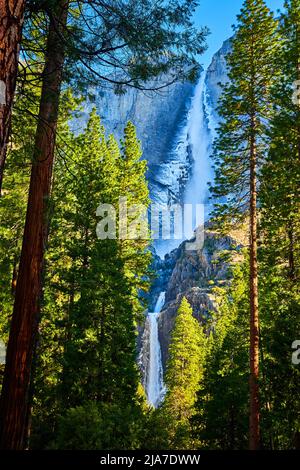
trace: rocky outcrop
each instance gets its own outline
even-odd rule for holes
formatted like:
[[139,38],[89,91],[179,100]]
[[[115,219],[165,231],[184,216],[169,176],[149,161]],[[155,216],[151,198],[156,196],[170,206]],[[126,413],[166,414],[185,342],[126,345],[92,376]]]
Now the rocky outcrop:
[[220,98],[222,90],[221,84],[225,84],[228,80],[228,73],[226,61],[226,56],[231,50],[231,43],[232,39],[227,39],[223,44],[220,50],[214,55],[211,63],[207,70],[206,77],[207,97],[208,103],[212,111],[213,117],[216,123],[219,119],[217,110],[219,98]]
[[177,251],[177,261],[169,281],[166,293],[166,302],[173,300],[180,294],[185,292],[192,287],[197,287],[206,288],[210,286],[222,283],[227,279],[228,273],[229,262],[234,252],[235,256],[242,245],[230,236],[220,236],[215,232],[206,229],[204,245],[201,250],[193,251],[186,250],[186,242],[181,245]]
[[214,300],[214,296],[212,291],[213,287],[220,286],[228,282],[231,276],[230,271],[232,264],[242,260],[242,249],[246,242],[244,230],[237,231],[225,236],[221,236],[207,227],[205,231],[205,240],[203,248],[200,250],[192,251],[186,250],[186,241],[176,250],[172,254],[176,259],[173,271],[169,279],[166,291],[166,303],[162,311],[159,316],[159,337],[161,345],[163,366],[165,367],[168,355],[168,350],[171,334],[174,324],[178,308],[184,295],[193,308],[193,315],[204,325],[211,312],[215,310]]
[[[166,203],[179,197],[182,190],[182,186],[188,175],[190,163],[187,155],[184,161],[179,161],[174,154],[174,148],[178,136],[182,127],[185,123],[195,85],[187,82],[177,82],[158,91],[143,91],[132,88],[127,89],[126,94],[116,95],[112,89],[90,90],[88,99],[80,116],[76,119],[75,128],[79,129],[84,128],[92,108],[96,108],[108,133],[113,133],[118,140],[122,139],[124,127],[129,120],[136,126],[138,138],[142,141],[143,157],[148,163],[148,178],[151,196],[155,202]],[[147,88],[156,88],[171,81],[173,77],[164,76],[146,84]]]

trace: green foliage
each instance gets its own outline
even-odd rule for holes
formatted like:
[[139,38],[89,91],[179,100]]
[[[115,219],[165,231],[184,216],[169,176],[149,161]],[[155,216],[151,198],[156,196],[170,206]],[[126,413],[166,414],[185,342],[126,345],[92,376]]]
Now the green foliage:
[[111,404],[97,403],[93,401],[84,403],[82,406],[71,408],[60,418],[59,422],[57,439],[55,444],[59,449],[74,450],[123,450],[134,449],[138,448],[140,444],[139,437],[143,423],[143,418],[140,408],[136,406],[119,407],[119,404]]
[[[187,300],[183,297],[172,334],[166,377],[167,392],[164,403],[156,411],[147,406],[136,362],[136,326],[144,310],[143,299],[149,288],[149,232],[145,217],[149,194],[145,179],[146,167],[133,123],[126,125],[120,146],[112,135],[108,137],[95,111],[91,113],[86,129],[77,136],[70,131],[69,122],[81,101],[65,88],[61,98],[53,192],[49,203],[50,235],[46,260],[39,335],[35,367],[31,447],[35,449],[195,449],[246,449],[248,444],[249,372],[249,294],[248,290],[249,264],[246,253],[243,264],[234,266],[231,277],[220,287],[214,287],[213,280],[207,281],[215,300],[216,309],[206,321],[205,330],[193,316]],[[292,364],[292,342],[299,338],[300,324],[300,164],[300,107],[292,101],[294,81],[299,79],[300,35],[300,6],[297,0],[286,0],[284,13],[277,23],[262,0],[245,0],[237,25],[228,61],[230,82],[225,86],[219,110],[222,120],[215,146],[216,180],[213,193],[218,202],[214,215],[218,228],[223,232],[246,217],[249,205],[249,142],[254,136],[257,144],[259,191],[259,259],[261,444],[264,449],[299,449],[300,433],[299,366]],[[105,54],[120,71],[113,83],[121,94],[128,85],[143,88],[143,81],[174,70],[174,79],[196,74],[195,54],[202,51],[205,31],[195,32],[190,18],[197,1],[149,2],[89,2],[91,35],[87,37],[83,30],[83,15],[72,5],[69,22],[67,56],[64,80],[71,82],[82,75],[75,88],[112,78]],[[40,75],[44,55],[47,12],[43,1],[30,1],[27,8],[23,47],[27,64],[22,64],[17,99],[13,117],[13,144],[9,149],[3,192],[0,203],[0,337],[7,341],[22,239],[40,88]],[[99,218],[96,213],[100,202],[115,206],[116,236],[121,235],[119,201],[125,197],[128,208],[135,209],[128,214],[129,231],[120,239],[98,239],[96,229]],[[224,251],[215,262],[227,262],[229,253]],[[86,56],[93,67],[97,61],[97,76],[87,67]],[[95,8],[102,12],[103,23],[95,20]],[[254,115],[256,128],[251,128],[250,121]],[[205,246],[212,255],[212,246]]]
[[[126,409],[136,400],[139,378],[136,359],[136,322],[143,309],[140,297],[141,290],[147,288],[147,273],[150,254],[147,250],[149,241],[145,239],[99,239],[96,232],[97,222],[96,211],[99,203],[111,204],[115,207],[117,223],[119,219],[118,206],[120,196],[129,194],[128,207],[142,203],[146,209],[149,201],[148,190],[145,180],[145,162],[140,161],[141,153],[132,123],[126,126],[122,152],[111,135],[108,139],[97,115],[93,110],[85,131],[77,137],[70,135],[68,144],[73,150],[68,160],[58,159],[56,167],[56,179],[53,196],[53,211],[48,252],[41,333],[34,413],[34,421],[37,425],[37,434],[33,435],[34,446],[46,446],[52,431],[57,425],[57,416],[64,415],[65,409],[81,407],[84,402],[93,401]],[[44,421],[45,443],[40,428],[40,421]]]
[[262,241],[260,250],[261,272],[261,303],[264,314],[264,320],[261,326],[264,376],[264,400],[265,404],[263,418],[266,427],[265,446],[283,449],[295,448],[299,443],[300,428],[299,419],[299,404],[297,388],[299,381],[299,367],[292,364],[292,342],[298,338],[300,330],[299,317],[300,293],[299,289],[300,263],[300,150],[299,146],[300,108],[292,99],[295,80],[299,80],[300,38],[299,34],[300,10],[299,2],[291,0],[285,2],[285,10],[280,19],[280,34],[282,45],[274,58],[281,73],[274,85],[272,96],[274,112],[268,133],[269,143],[269,151],[262,169],[261,199],[261,235]]
[[213,315],[208,326],[211,331],[209,339],[209,346],[202,385],[197,395],[196,414],[192,420],[193,432],[202,447],[210,449],[247,449],[248,411],[248,380],[249,372],[248,359],[249,341],[248,308],[247,266],[236,265],[233,271],[233,278],[229,285],[221,288],[215,288],[214,292],[217,308],[217,314]]
[[299,286],[285,277],[285,271],[280,267],[271,269],[264,266],[260,291],[261,305],[264,315],[261,327],[262,396],[261,398],[263,405],[262,411],[263,443],[266,448],[281,449],[293,449],[297,447],[300,433],[300,405],[298,389],[299,388],[300,372],[299,366],[292,364],[292,343],[299,338],[300,326],[300,295]]
[[[249,356],[248,293],[247,281],[249,274],[248,260],[241,265],[236,265],[233,269],[233,278],[228,286],[214,289],[217,308],[217,313],[211,318],[209,345],[202,385],[197,395],[196,414],[192,418],[192,432],[201,447],[208,449],[246,449],[248,442],[248,396]],[[261,338],[260,343],[260,390],[262,447],[266,449],[289,449],[296,448],[299,437],[299,412],[300,406],[297,389],[299,382],[299,367],[292,364],[292,344],[300,330],[300,323],[299,307],[300,303],[299,288],[284,276],[284,271],[281,266],[271,269],[263,263],[261,272],[259,296],[262,315],[260,325]]]
[[262,209],[262,231],[264,238],[264,253],[268,258],[269,266],[281,265],[290,279],[299,280],[300,270],[300,187],[300,149],[299,145],[300,133],[300,107],[293,103],[293,83],[300,78],[298,63],[300,55],[300,35],[299,31],[300,13],[299,3],[294,1],[288,1],[285,5],[287,9],[280,22],[280,35],[282,39],[282,46],[275,57],[276,62],[282,72],[278,78],[273,89],[272,100],[274,104],[274,114],[268,134],[269,140],[269,149],[268,156],[262,169],[261,201]]
[[[68,7],[68,25],[62,33],[62,41],[65,51],[64,81],[74,88],[85,93],[89,85],[112,86],[117,94],[124,94],[129,86],[151,90],[161,87],[153,80],[160,75],[164,75],[166,84],[177,80],[194,79],[198,76],[199,68],[197,56],[205,50],[205,39],[208,33],[207,28],[195,28],[193,18],[195,10],[199,3],[197,0],[170,0],[165,2],[152,0],[111,0],[104,2],[97,0],[91,1],[81,0],[77,2],[71,2]],[[27,0],[22,45],[25,58],[33,59],[43,63],[49,18],[56,19],[57,1]]]
[[202,378],[204,368],[206,351],[205,350],[207,341],[203,330],[199,323],[193,316],[192,309],[186,298],[183,298],[179,308],[171,338],[169,350],[169,357],[167,365],[166,380],[167,391],[163,406],[162,411],[166,418],[168,433],[168,446],[171,448],[189,448],[192,444],[189,434],[190,432],[189,420],[194,412],[194,405],[196,398],[196,393],[199,389]]
[[219,105],[219,113],[222,119],[218,132],[218,136],[214,144],[214,159],[216,174],[214,185],[212,189],[213,197],[217,201],[213,216],[223,232],[227,230],[229,226],[240,222],[248,214],[249,206],[250,176],[250,142],[251,138],[255,139],[258,164],[263,160],[265,149],[266,122],[270,117],[270,93],[276,71],[274,65],[274,55],[279,43],[277,28],[277,23],[263,0],[245,0],[235,28],[235,35],[232,41],[232,51],[227,57],[229,82],[224,87],[223,92]]

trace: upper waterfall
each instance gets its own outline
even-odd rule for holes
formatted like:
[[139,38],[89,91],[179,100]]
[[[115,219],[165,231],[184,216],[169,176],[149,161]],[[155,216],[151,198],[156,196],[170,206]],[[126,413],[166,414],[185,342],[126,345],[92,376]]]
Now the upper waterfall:
[[190,160],[190,169],[183,193],[181,203],[192,205],[193,211],[193,221],[187,226],[183,226],[184,238],[175,240],[173,236],[168,240],[160,240],[154,244],[157,252],[162,258],[167,253],[178,247],[183,240],[192,237],[196,226],[196,205],[200,204],[204,206],[205,220],[209,217],[210,212],[208,183],[213,181],[213,171],[210,156],[212,148],[212,143],[215,132],[215,125],[209,99],[206,81],[206,71],[203,71],[195,88],[191,101],[189,110],[187,114],[185,123],[176,139],[176,144],[173,151],[174,157],[179,161]]
[[[199,204],[208,205],[208,183],[212,181],[213,177],[213,172],[210,158],[210,154],[212,141],[212,135],[209,126],[206,93],[206,72],[203,73],[196,87],[194,96],[192,100],[191,107],[188,117],[187,130],[188,141],[192,157],[192,174],[187,184],[184,196],[184,203],[194,205]],[[208,216],[208,209],[206,208],[205,214]],[[194,235],[191,232],[190,236]]]

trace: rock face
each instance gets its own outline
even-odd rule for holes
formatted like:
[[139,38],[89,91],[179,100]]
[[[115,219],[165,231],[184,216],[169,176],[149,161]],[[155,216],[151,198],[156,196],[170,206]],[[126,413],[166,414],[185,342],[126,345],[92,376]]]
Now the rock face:
[[[76,128],[80,129],[85,126],[92,107],[96,107],[108,134],[113,133],[118,140],[122,139],[124,127],[129,120],[136,126],[138,138],[142,141],[143,157],[148,163],[148,178],[151,196],[155,202],[167,203],[172,199],[177,198],[182,190],[182,183],[187,177],[190,164],[187,156],[183,161],[179,161],[174,154],[174,145],[186,118],[195,87],[195,84],[188,82],[177,82],[157,92],[149,91],[142,91],[132,88],[128,89],[124,95],[116,95],[113,90],[94,90],[89,93],[93,96],[86,103],[80,117],[76,120]],[[163,77],[147,84],[147,88],[157,87],[171,80],[167,77]]]
[[[186,146],[185,127],[196,85],[189,82],[177,82],[157,92],[149,91],[142,91],[132,88],[122,95],[116,95],[112,89],[95,89],[89,90],[89,98],[86,102],[80,116],[72,124],[72,128],[77,131],[85,127],[89,114],[95,105],[108,133],[112,133],[121,141],[124,127],[129,120],[133,122],[137,129],[137,134],[142,143],[143,151],[143,157],[148,161],[148,179],[151,197],[154,202],[168,204],[174,202],[182,202],[182,196],[188,179],[191,175],[193,163],[190,146]],[[230,49],[230,40],[226,40],[222,47],[214,56],[206,73],[205,82],[206,90],[205,97],[206,111],[214,120],[213,126],[217,122],[218,118],[216,109],[221,90],[219,84],[227,81],[226,62],[225,58]],[[165,76],[147,84],[148,88],[160,86],[172,79]]]
[[161,345],[163,366],[165,367],[168,355],[168,350],[171,334],[174,324],[178,308],[184,295],[193,308],[193,314],[203,325],[211,312],[215,310],[214,299],[212,292],[213,287],[220,286],[227,282],[230,278],[230,268],[232,264],[237,262],[242,259],[242,255],[241,251],[246,241],[244,238],[244,232],[231,234],[226,236],[221,236],[210,230],[208,226],[205,231],[205,239],[203,248],[201,250],[191,251],[186,250],[186,241],[176,250],[172,254],[176,259],[173,271],[169,279],[166,290],[166,303],[159,317],[159,337]]
[[144,324],[139,327],[138,336],[138,343],[137,348],[139,352],[137,360],[138,366],[141,372],[142,384],[145,391],[147,390],[148,380],[149,379],[147,371],[149,371],[150,355],[150,325],[149,318],[145,316],[145,320]]
[[218,101],[221,95],[222,88],[221,88],[220,84],[225,84],[228,80],[228,74],[226,62],[226,55],[231,52],[231,43],[232,39],[227,39],[223,44],[220,50],[214,55],[211,63],[207,70],[206,77],[206,84],[208,92],[208,103],[210,106],[215,122],[218,122],[219,118],[217,110],[218,105]]
[[[161,346],[163,367],[165,368],[171,334],[179,305],[183,296],[186,296],[193,309],[193,314],[204,325],[207,317],[215,308],[212,287],[228,282],[230,275],[230,263],[239,259],[241,247],[246,243],[241,234],[232,234],[223,237],[219,237],[207,227],[205,242],[202,250],[194,251],[186,251],[186,243],[182,243],[178,248],[167,254],[163,260],[154,253],[153,271],[158,275],[150,290],[149,307],[151,312],[161,291],[166,292],[166,303],[159,316],[159,338]],[[170,104],[177,95],[179,101],[174,109],[178,109],[177,119],[170,121],[167,113],[171,111],[170,105],[166,106],[167,111],[161,122],[157,121],[153,124],[163,128],[171,122],[174,127],[173,138],[166,136],[157,148],[152,151],[150,141],[145,148],[145,156],[149,162],[149,179],[152,190],[152,197],[155,201],[169,202],[171,195],[180,191],[179,177],[185,178],[192,168],[191,159],[188,152],[179,150],[185,146],[185,137],[184,132],[180,133],[188,116],[187,108],[195,91],[191,85],[177,85],[167,98]],[[219,120],[217,105],[221,92],[220,83],[225,83],[228,79],[226,64],[226,56],[231,48],[231,40],[226,40],[222,47],[214,56],[205,76],[204,108],[208,127],[213,131]],[[149,360],[148,350],[149,326],[147,322],[140,327],[138,343],[140,352],[139,361],[144,380]],[[160,97],[157,102],[149,103],[150,108],[164,106]],[[148,124],[144,135],[150,136]],[[176,166],[182,168],[179,172],[175,170]],[[140,129],[140,137],[144,131]],[[180,157],[186,154],[186,159]]]

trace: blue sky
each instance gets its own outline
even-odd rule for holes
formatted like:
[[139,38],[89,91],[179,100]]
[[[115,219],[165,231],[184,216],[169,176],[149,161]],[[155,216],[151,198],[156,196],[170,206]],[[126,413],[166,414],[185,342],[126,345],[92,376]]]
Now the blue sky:
[[[209,65],[213,54],[220,48],[224,40],[228,38],[232,35],[232,30],[231,26],[236,22],[236,16],[239,12],[243,3],[243,0],[200,0],[200,5],[197,11],[195,21],[197,26],[205,25],[209,27],[211,34],[207,37],[208,49],[201,57],[200,62],[206,67]],[[284,0],[267,0],[268,6],[274,11],[275,11],[283,7]]]

